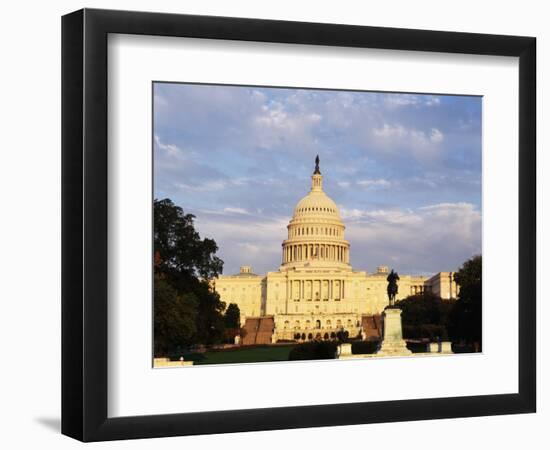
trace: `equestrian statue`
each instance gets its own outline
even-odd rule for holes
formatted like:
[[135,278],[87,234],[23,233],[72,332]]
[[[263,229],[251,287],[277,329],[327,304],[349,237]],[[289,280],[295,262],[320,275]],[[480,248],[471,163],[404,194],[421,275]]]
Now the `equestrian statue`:
[[389,307],[393,307],[395,304],[395,299],[398,292],[398,288],[397,281],[400,279],[398,273],[396,272],[392,269],[387,278],[388,284],[387,288],[387,292],[389,300]]

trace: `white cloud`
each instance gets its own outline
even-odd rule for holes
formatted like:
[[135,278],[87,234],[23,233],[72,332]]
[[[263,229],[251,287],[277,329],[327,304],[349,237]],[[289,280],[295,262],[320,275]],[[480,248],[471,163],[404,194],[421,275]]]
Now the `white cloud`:
[[443,134],[440,130],[436,128],[432,128],[430,134],[430,138],[431,142],[436,143],[442,142],[444,138]]
[[417,105],[420,101],[418,96],[409,94],[396,94],[392,93],[385,96],[384,99],[385,103],[390,106],[402,106]]
[[199,191],[220,191],[234,187],[239,187],[248,185],[249,180],[245,178],[236,178],[234,179],[216,179],[204,180],[198,181],[192,184],[183,182],[174,182],[174,187],[180,190]]
[[374,128],[373,131],[374,135],[378,137],[387,138],[396,137],[401,138],[407,136],[410,132],[401,125],[397,125],[393,126],[386,123],[380,128]]
[[440,98],[438,97],[433,96],[429,96],[426,98],[425,105],[430,106],[435,106],[440,104]]
[[271,148],[281,147],[287,150],[296,149],[307,149],[315,145],[317,140],[315,136],[314,129],[323,119],[322,115],[310,108],[303,108],[296,110],[287,108],[286,102],[272,101],[270,103],[262,105],[261,110],[251,118],[250,123],[249,137],[253,143],[261,148],[273,149]]
[[389,225],[418,224],[420,221],[420,217],[411,210],[395,209],[362,210],[358,209],[348,209],[342,208],[341,213],[342,219],[351,221],[349,223],[366,223],[378,226],[381,224]]
[[197,212],[196,217],[197,227],[202,237],[208,237],[214,239],[219,247],[218,255],[224,262],[224,274],[237,273],[240,265],[251,265],[255,273],[261,274],[278,268],[281,262],[281,243],[286,237],[286,226],[291,217],[281,217],[270,219],[254,214],[228,214],[224,210],[212,212]]
[[246,209],[237,207],[227,207],[222,210],[227,213],[234,214],[250,215],[250,214]]
[[434,161],[443,153],[444,149],[440,144],[444,141],[444,133],[437,128],[432,128],[427,132],[414,128],[408,128],[399,124],[392,125],[385,122],[381,127],[373,128],[371,133],[377,142],[377,148],[386,152],[407,151],[419,161]]
[[481,213],[473,204],[462,202],[457,203],[443,203],[425,206],[414,210],[399,209],[381,210],[341,210],[343,218],[347,224],[346,237],[352,245],[351,255],[356,254],[369,262],[372,267],[391,261],[403,268],[417,272],[438,270],[443,271],[457,269],[460,264],[473,255],[481,252]]
[[384,98],[384,102],[387,106],[392,107],[417,106],[436,106],[440,104],[440,99],[436,96],[427,95],[405,94],[399,94],[394,93],[390,94],[386,94]]
[[431,128],[429,134],[421,130],[411,128],[407,128],[401,125],[391,125],[386,123],[381,127],[371,129],[375,137],[386,139],[392,139],[400,141],[407,141],[412,144],[419,144],[424,145],[430,143],[436,144],[442,142],[444,138],[443,132],[436,128]]
[[228,183],[223,180],[212,180],[201,183],[190,184],[181,182],[175,182],[174,187],[181,190],[198,191],[220,191],[225,189],[228,187]]
[[367,188],[386,188],[390,186],[391,184],[388,180],[384,179],[363,179],[365,180],[360,180],[356,182],[357,185],[361,187]]
[[154,141],[156,150],[162,152],[164,155],[156,155],[156,159],[165,156],[173,158],[179,158],[183,157],[183,153],[181,149],[177,146],[172,144],[163,143],[157,135],[154,135]]

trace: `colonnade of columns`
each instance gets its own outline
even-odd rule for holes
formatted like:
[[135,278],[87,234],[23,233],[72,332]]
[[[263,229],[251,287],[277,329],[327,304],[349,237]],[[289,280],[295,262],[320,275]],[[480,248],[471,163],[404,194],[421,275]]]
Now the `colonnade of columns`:
[[346,284],[344,279],[323,280],[321,279],[306,279],[304,280],[293,280],[287,284],[288,294],[287,298],[293,299],[295,301],[305,300],[308,301],[327,301],[344,299],[345,295],[345,288]]
[[344,245],[322,244],[289,244],[284,246],[283,251],[283,263],[310,260],[314,260],[336,261],[345,263],[349,263],[349,248]]
[[412,285],[410,289],[411,289],[411,294],[414,295],[419,294],[423,294],[425,291],[426,290],[425,286],[421,285]]

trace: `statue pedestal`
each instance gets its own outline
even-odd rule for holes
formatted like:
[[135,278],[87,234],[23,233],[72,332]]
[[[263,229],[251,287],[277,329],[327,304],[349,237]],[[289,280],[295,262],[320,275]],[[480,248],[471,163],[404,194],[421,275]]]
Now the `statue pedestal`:
[[341,343],[337,348],[337,357],[339,358],[343,358],[352,355],[352,347],[351,343]]
[[441,353],[447,354],[451,354],[453,353],[452,346],[452,342],[448,341],[442,341],[441,344]]
[[403,356],[412,355],[412,352],[406,347],[406,343],[403,339],[402,332],[401,309],[397,308],[386,308],[382,314],[383,322],[383,340],[376,354],[378,356]]

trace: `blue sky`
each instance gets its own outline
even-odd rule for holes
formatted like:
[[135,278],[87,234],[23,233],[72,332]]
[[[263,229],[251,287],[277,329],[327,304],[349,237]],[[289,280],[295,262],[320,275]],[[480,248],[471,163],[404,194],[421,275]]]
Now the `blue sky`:
[[481,251],[481,97],[324,90],[154,83],[154,130],[155,198],[170,198],[187,212],[196,215],[196,226],[201,236],[215,239],[220,248],[218,254],[225,261],[224,274],[237,273],[240,265],[251,264],[256,274],[277,269],[280,263],[282,242],[295,205],[309,190],[315,155],[320,155],[325,192],[338,204],[346,227],[346,238],[351,242],[351,261],[354,268],[372,272],[380,264],[388,265],[403,273],[425,274],[457,269],[464,260]]

